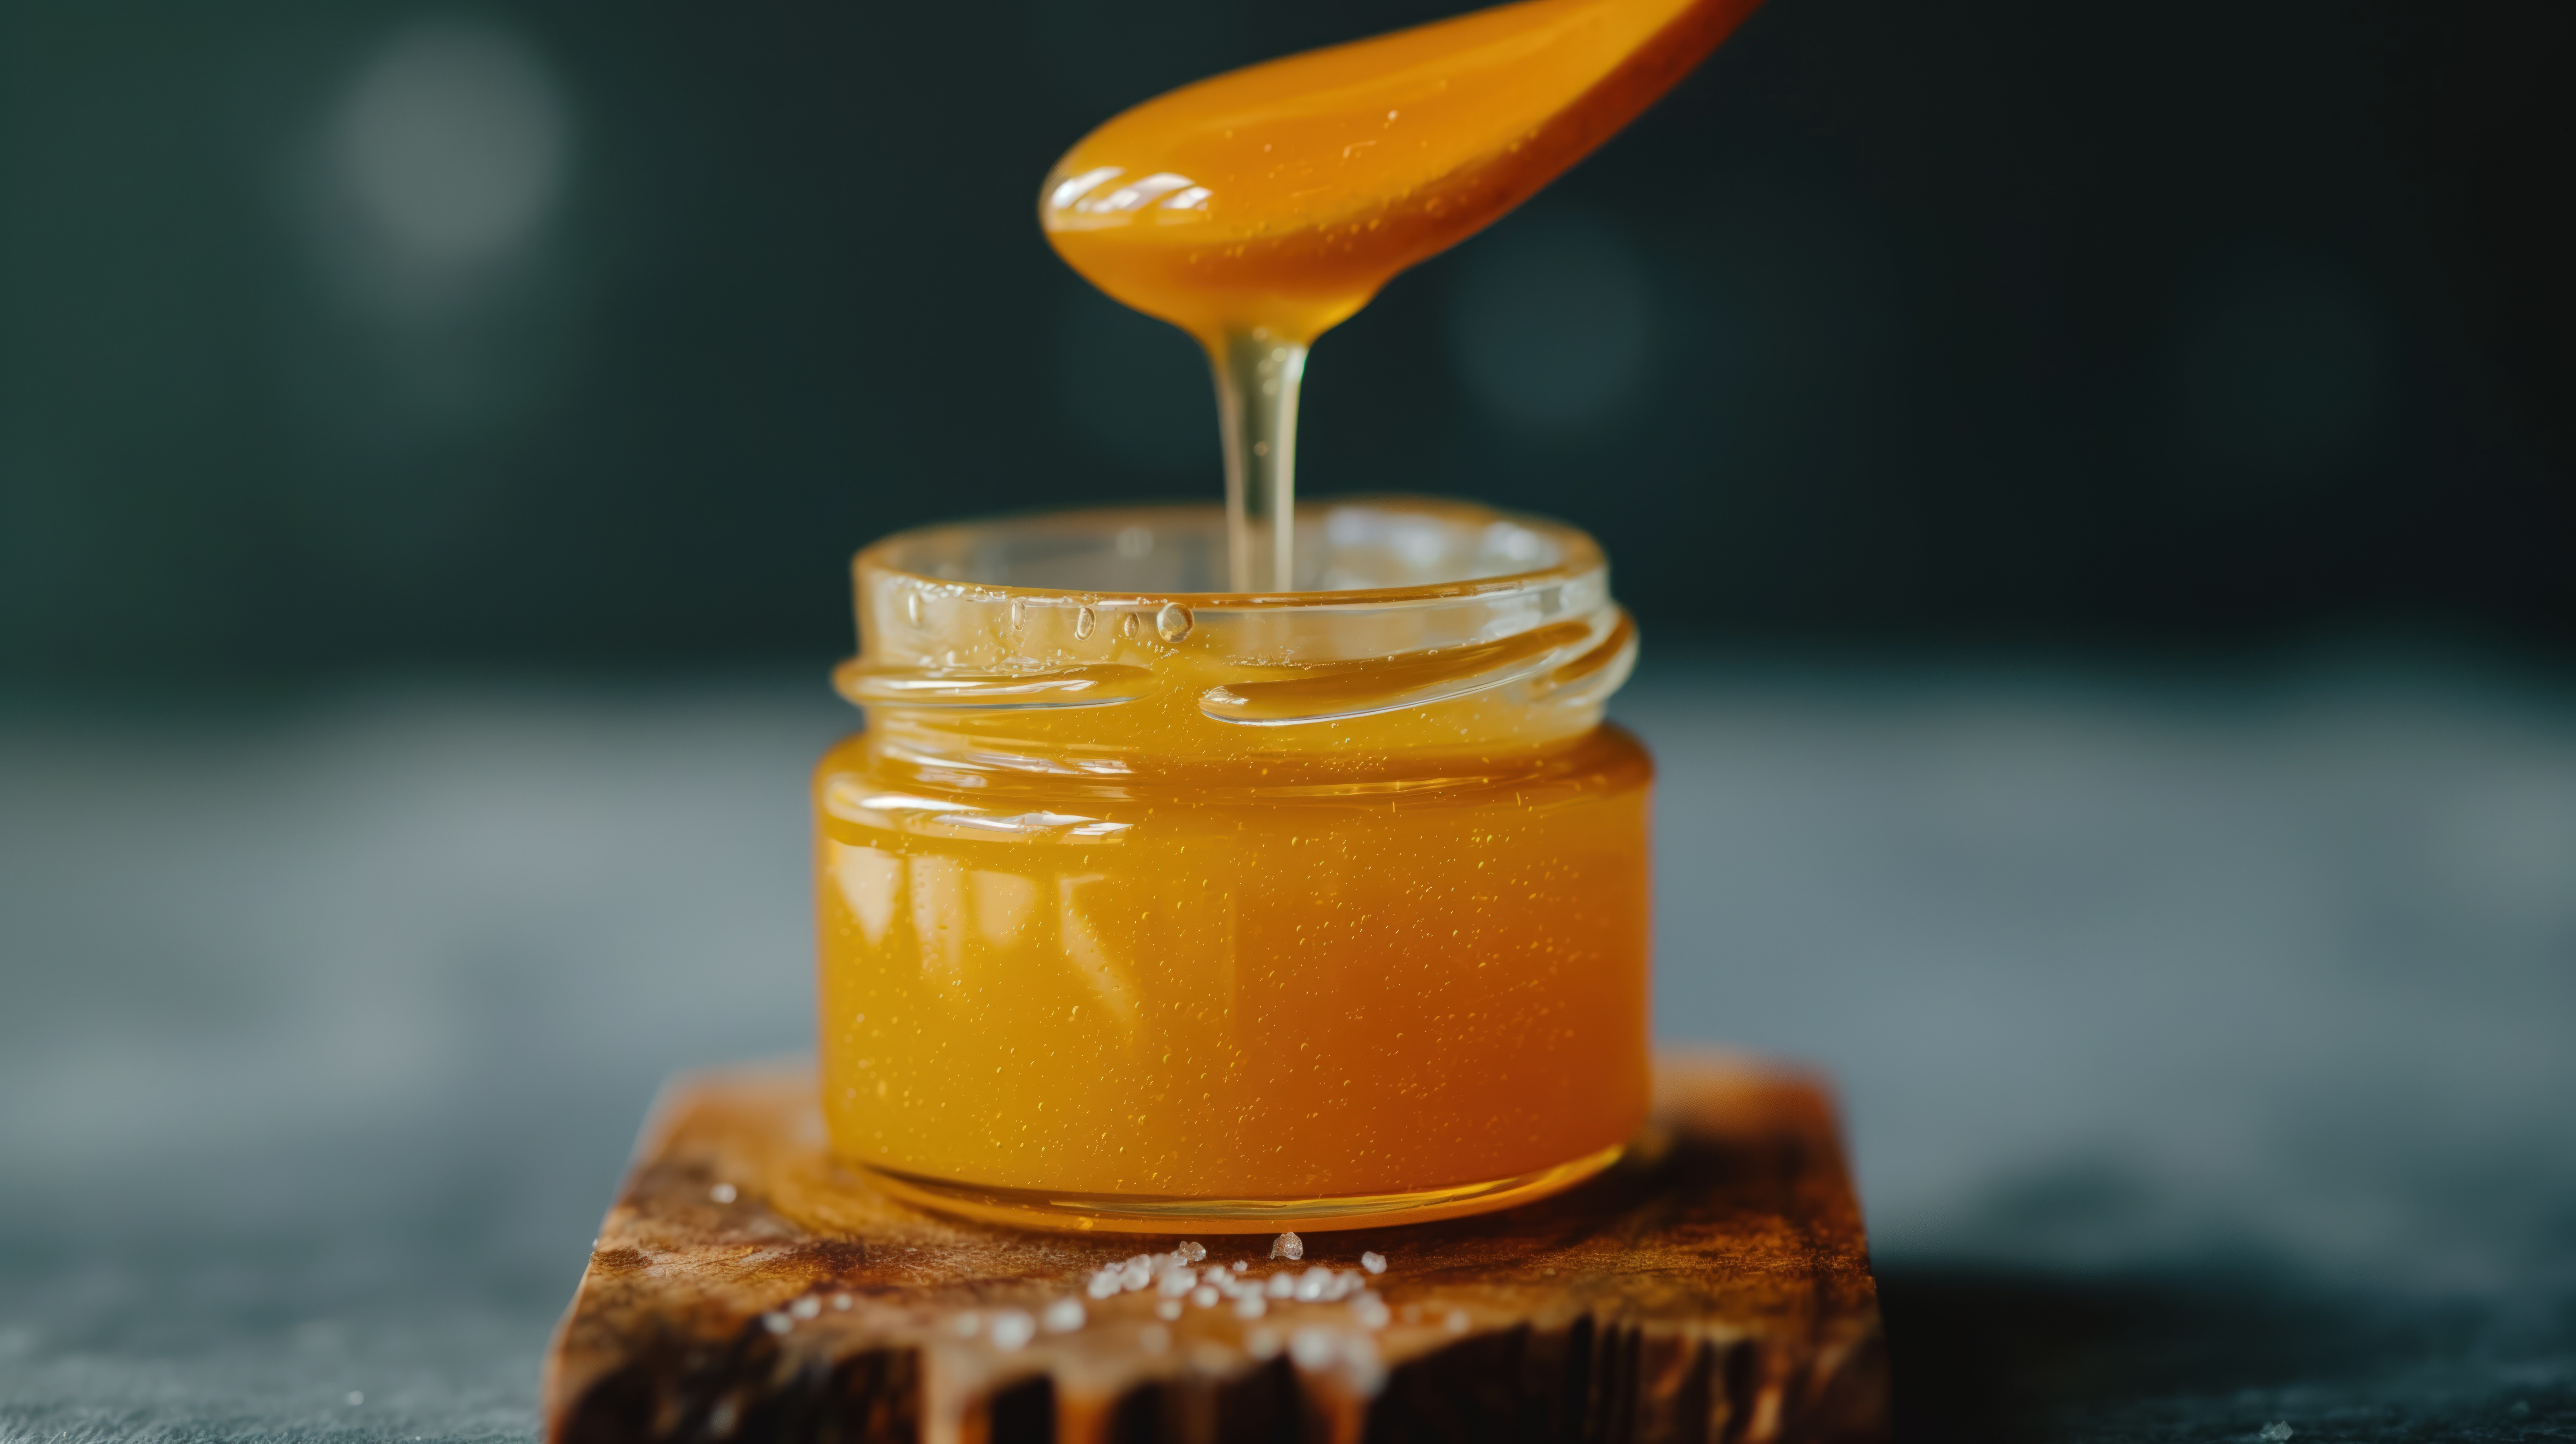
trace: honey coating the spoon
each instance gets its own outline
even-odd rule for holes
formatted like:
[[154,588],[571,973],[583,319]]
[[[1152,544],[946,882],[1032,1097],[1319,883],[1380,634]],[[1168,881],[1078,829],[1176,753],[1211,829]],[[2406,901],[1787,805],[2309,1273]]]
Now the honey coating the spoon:
[[1301,347],[1358,310],[1396,273],[1460,241],[1510,210],[1618,130],[1691,69],[1753,9],[1755,0],[1527,0],[1391,34],[1259,64],[1177,89],[1118,115],[1082,139],[1054,167],[1040,196],[1041,224],[1065,262],[1111,296],[1189,331],[1216,355],[1231,337],[1254,337]]

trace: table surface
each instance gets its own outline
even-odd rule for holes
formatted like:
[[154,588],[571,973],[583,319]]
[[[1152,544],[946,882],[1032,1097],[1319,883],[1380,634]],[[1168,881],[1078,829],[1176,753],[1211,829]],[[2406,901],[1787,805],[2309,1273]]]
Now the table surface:
[[[1838,1078],[1878,1259],[1906,1437],[2138,1439],[2576,1437],[2576,699],[2547,681],[2360,662],[2228,677],[1951,669],[1752,670],[1656,660],[1620,708],[1658,753],[1658,1030],[1816,1061]],[[19,707],[0,716],[0,1440],[526,1440],[535,1431],[536,1368],[655,1082],[676,1067],[797,1050],[809,1025],[802,774],[849,718],[810,684],[525,689],[391,688],[183,715]]]

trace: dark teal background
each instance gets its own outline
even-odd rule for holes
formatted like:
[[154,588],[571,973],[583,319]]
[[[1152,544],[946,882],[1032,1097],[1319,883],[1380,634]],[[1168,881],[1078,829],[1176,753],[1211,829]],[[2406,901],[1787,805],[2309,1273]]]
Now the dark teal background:
[[[990,4],[486,4],[16,0],[0,9],[0,669],[27,686],[153,677],[296,679],[358,668],[816,663],[848,645],[842,558],[877,533],[933,517],[1070,500],[1218,493],[1211,406],[1189,344],[1091,294],[1047,253],[1031,218],[1035,183],[1061,148],[1114,109],[1212,69],[1431,17],[1437,3],[1019,0]],[[1305,414],[1305,487],[1470,494],[1562,514],[1602,535],[1651,634],[1668,642],[2210,647],[2423,630],[2554,650],[2576,635],[2564,426],[2567,287],[2529,178],[2567,172],[2553,75],[2568,29],[2537,7],[2191,1],[2149,9],[2014,1],[1774,0],[1696,78],[1521,215],[1405,279],[1317,349]],[[516,56],[552,115],[559,153],[532,219],[468,263],[412,268],[354,211],[337,145],[371,74],[422,36],[463,34]]]

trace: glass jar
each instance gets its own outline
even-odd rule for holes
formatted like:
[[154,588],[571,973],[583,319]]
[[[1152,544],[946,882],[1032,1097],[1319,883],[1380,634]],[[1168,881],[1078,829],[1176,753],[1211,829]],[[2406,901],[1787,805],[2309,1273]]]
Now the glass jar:
[[1637,648],[1592,539],[1558,523],[1461,504],[1400,498],[1310,506],[1299,513],[1300,591],[1225,595],[1225,517],[1217,506],[1093,510],[933,527],[880,540],[854,559],[861,654],[835,674],[869,725],[826,755],[815,776],[822,1100],[834,1151],[913,1200],[997,1221],[1142,1231],[1244,1232],[1374,1225],[1499,1208],[1568,1186],[1612,1162],[1643,1118],[1648,1096],[1648,756],[1602,714]]

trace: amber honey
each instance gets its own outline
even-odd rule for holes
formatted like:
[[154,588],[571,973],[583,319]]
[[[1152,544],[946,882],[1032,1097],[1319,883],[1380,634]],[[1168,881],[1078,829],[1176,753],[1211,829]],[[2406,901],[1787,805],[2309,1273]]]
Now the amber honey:
[[1197,337],[1216,373],[1228,506],[998,521],[898,535],[855,563],[862,655],[839,674],[870,726],[829,754],[815,777],[824,1110],[835,1151],[923,1201],[1003,1220],[1145,1230],[1356,1226],[1495,1208],[1565,1187],[1614,1160],[1647,1107],[1649,761],[1601,712],[1636,652],[1596,547],[1570,528],[1470,507],[1399,501],[1298,509],[1293,488],[1297,403],[1307,347],[1402,270],[1494,221],[1632,118],[1734,28],[1753,0],[1533,0],[1230,73],[1141,104],[1076,143],[1045,181],[1040,221],[1062,257],[1106,292]]
[[1054,166],[1040,197],[1041,221],[1051,242],[1073,268],[1125,303],[1178,325],[1214,348],[1228,335],[1258,332],[1301,346],[1358,310],[1391,276],[1488,225],[1608,138],[1700,61],[1753,7],[1753,0],[1527,0],[1404,31],[1268,62],[1184,87],[1126,111],[1084,137]]
[[[1589,541],[1567,528],[1450,504],[1375,503],[1308,512],[1306,553],[1339,586],[1268,599],[1159,587],[1217,574],[1225,545],[1219,512],[1176,509],[990,523],[890,539],[859,559],[863,658],[842,675],[872,724],[828,755],[816,776],[824,1106],[836,1149],[949,1207],[1092,1227],[1321,1228],[1493,1206],[1567,1184],[1616,1155],[1646,1107],[1648,759],[1599,714],[1633,658],[1634,640]],[[1094,587],[1010,585],[1056,576]]]

